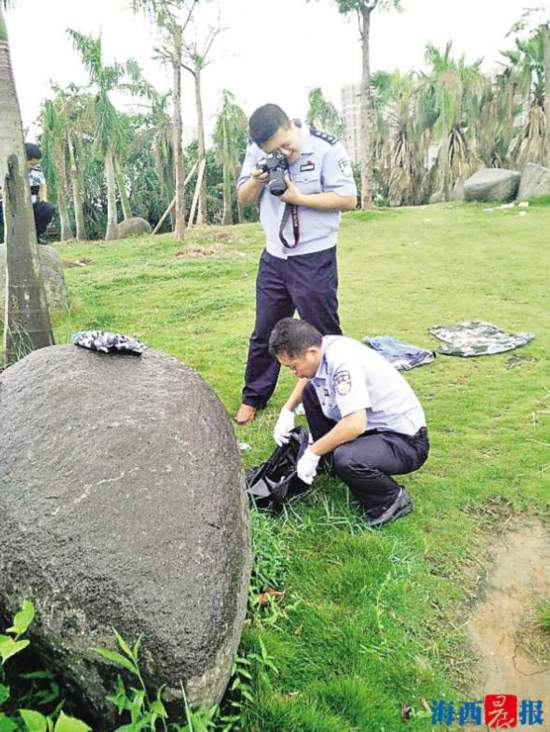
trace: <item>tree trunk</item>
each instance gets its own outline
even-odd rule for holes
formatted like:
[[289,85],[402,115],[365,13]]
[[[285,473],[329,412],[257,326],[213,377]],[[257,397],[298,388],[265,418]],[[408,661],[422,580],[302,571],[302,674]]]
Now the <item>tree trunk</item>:
[[443,199],[445,201],[449,200],[449,191],[450,187],[449,174],[449,161],[450,139],[450,132],[447,128],[447,122],[445,118],[443,118],[442,125],[442,135],[440,152],[441,152],[442,187]]
[[107,202],[108,206],[107,217],[107,228],[105,238],[106,241],[117,239],[118,235],[116,200],[116,183],[113,153],[109,147],[105,156],[105,172],[107,187]]
[[173,144],[175,180],[175,194],[176,198],[175,211],[175,224],[173,236],[176,241],[183,241],[186,227],[185,218],[185,194],[183,168],[182,129],[181,98],[181,77],[182,45],[181,32],[174,32],[173,37],[173,57],[172,61],[173,67]]
[[430,203],[438,203],[449,200],[449,160],[450,134],[446,117],[442,111],[441,122],[441,138],[437,155],[435,175],[435,189],[430,198]]
[[233,189],[232,182],[232,177],[229,168],[230,163],[229,146],[227,136],[227,128],[225,118],[222,122],[223,146],[223,204],[222,225],[230,225],[233,223],[232,206],[232,193]]
[[[198,150],[199,171],[200,170],[202,161],[206,159],[206,152],[204,126],[201,92],[201,88],[200,69],[196,68],[194,75],[197,122]],[[206,175],[204,175],[200,186],[198,207],[197,224],[203,226],[206,222]]]
[[545,110],[545,165],[550,168],[550,28],[548,24],[542,27],[544,50],[544,64],[545,86],[545,102],[544,106]]
[[[4,327],[4,365],[9,365],[24,357],[33,350],[54,344],[46,297],[43,285],[35,229],[34,217],[30,196],[26,167],[22,171],[17,154],[12,154],[8,160],[8,172],[5,178],[4,197],[6,264],[6,289]],[[23,158],[22,137],[20,143]]]
[[64,191],[62,183],[58,182],[56,186],[57,205],[60,223],[60,241],[69,241],[74,239],[74,237],[72,229]]
[[54,343],[41,274],[34,219],[26,168],[20,111],[12,71],[7,33],[2,4],[0,2],[0,98],[2,102],[2,112],[0,116],[0,178],[3,188],[4,221],[6,254],[6,290],[4,322],[4,364],[9,365],[31,351]]
[[71,134],[69,132],[68,137],[68,143],[70,167],[70,173],[73,195],[73,202],[76,226],[76,238],[79,240],[87,240],[84,215],[82,189],[80,183],[79,173],[76,162],[76,157],[74,147],[74,142]]
[[56,145],[54,152],[57,183],[56,189],[58,210],[59,214],[61,231],[60,236],[60,241],[68,241],[74,238],[68,210],[66,197],[68,188],[64,144]]
[[114,157],[114,163],[116,180],[119,193],[122,211],[124,220],[128,220],[132,215],[130,204],[125,185],[124,177],[120,168],[118,160]]
[[372,165],[370,103],[370,18],[373,7],[362,6],[361,12],[362,63],[361,96],[360,110],[361,115],[361,208],[372,209]]

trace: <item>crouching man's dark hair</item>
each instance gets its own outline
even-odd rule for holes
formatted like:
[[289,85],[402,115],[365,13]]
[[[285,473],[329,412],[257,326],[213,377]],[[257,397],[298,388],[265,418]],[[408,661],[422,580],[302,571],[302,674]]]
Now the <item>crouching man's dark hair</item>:
[[321,334],[314,326],[303,320],[298,320],[288,317],[281,320],[276,324],[271,333],[269,341],[269,352],[271,356],[275,357],[279,354],[285,353],[288,357],[293,358],[299,357],[310,347],[322,347],[322,338]]
[[265,104],[254,111],[249,120],[249,135],[253,142],[260,146],[272,137],[280,127],[287,129],[291,126],[291,121],[284,111],[278,105],[272,104]]
[[27,160],[35,159],[38,160],[42,158],[42,152],[39,146],[35,144],[29,143],[25,143],[25,151]]

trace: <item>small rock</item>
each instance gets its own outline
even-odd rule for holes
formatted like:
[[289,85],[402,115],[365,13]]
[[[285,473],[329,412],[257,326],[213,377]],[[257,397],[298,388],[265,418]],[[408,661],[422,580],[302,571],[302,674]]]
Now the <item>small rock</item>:
[[117,224],[117,238],[120,239],[151,233],[152,230],[150,224],[144,219],[140,217],[132,217]]

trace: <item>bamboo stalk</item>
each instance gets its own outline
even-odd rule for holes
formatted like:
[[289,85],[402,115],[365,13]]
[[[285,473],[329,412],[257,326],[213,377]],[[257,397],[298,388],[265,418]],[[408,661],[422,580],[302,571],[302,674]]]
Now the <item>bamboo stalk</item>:
[[193,198],[191,210],[188,221],[188,228],[192,227],[199,198],[199,194],[200,192],[205,169],[206,161],[204,158],[200,163],[198,175],[194,193]]
[[[152,233],[155,234],[157,233],[167,217],[173,209],[175,205],[176,201],[176,196],[174,196],[171,202],[165,211],[157,224],[154,229]],[[193,176],[199,162],[195,162],[190,172],[186,178],[184,182],[184,188],[188,183],[192,176]]]

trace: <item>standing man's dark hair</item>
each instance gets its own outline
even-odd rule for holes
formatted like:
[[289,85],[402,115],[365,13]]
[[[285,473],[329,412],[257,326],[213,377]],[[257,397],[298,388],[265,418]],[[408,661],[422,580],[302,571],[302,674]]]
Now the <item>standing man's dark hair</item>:
[[[280,364],[269,352],[269,337],[277,322],[298,312],[299,316],[313,325],[321,335],[342,333],[338,314],[336,245],[341,211],[353,209],[356,204],[356,190],[349,158],[342,144],[332,136],[301,124],[299,120],[291,119],[277,104],[265,104],[254,111],[249,121],[250,141],[237,184],[238,200],[243,207],[259,201],[261,222],[265,235],[265,249],[261,255],[256,284],[256,318],[250,341],[241,404],[234,418],[238,424],[249,424],[254,418],[257,410],[266,405],[276,386]],[[268,180],[277,182],[277,186],[266,185]],[[283,179],[286,187],[278,186]]]
[[42,152],[39,146],[35,144],[31,143],[25,143],[25,151],[27,160],[32,160],[30,159],[39,160],[42,158]]
[[291,120],[279,105],[268,103],[256,109],[250,118],[249,123],[249,134],[251,139],[256,145],[261,146],[275,134],[279,128],[289,129],[291,125]]

